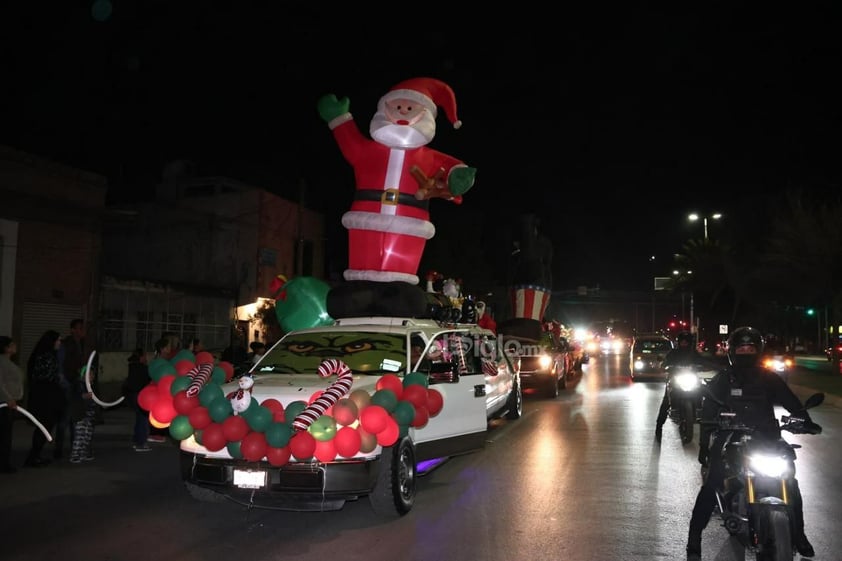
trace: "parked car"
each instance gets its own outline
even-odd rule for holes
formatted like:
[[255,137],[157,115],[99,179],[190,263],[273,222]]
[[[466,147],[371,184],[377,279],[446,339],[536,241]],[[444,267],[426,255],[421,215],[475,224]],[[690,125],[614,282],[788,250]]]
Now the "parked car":
[[839,362],[842,358],[842,342],[838,342],[828,347],[825,350],[826,357],[828,361],[833,362]]
[[[412,424],[403,428],[392,445],[380,445],[378,440],[347,457],[338,454],[332,459],[290,455],[287,463],[243,460],[226,447],[212,452],[192,436],[180,441],[181,475],[191,496],[204,501],[231,500],[250,507],[324,511],[340,509],[348,501],[367,496],[375,513],[397,517],[411,511],[416,495],[416,480],[429,463],[484,447],[489,419],[500,417],[516,419],[522,415],[522,391],[517,365],[498,348],[495,333],[474,325],[439,323],[430,319],[388,318],[340,318],[333,325],[293,331],[278,341],[247,374],[252,377],[251,398],[262,404],[274,399],[289,413],[300,401],[311,402],[331,385],[318,371],[325,359],[338,359],[351,370],[351,395],[360,390],[372,397],[379,389],[378,384],[398,378],[406,382],[409,376],[426,380],[427,390],[441,395],[441,411],[418,424],[417,409]],[[222,386],[226,395],[239,389],[236,379]],[[348,427],[360,432],[362,420],[336,428],[336,434]]]
[[667,374],[663,366],[663,361],[667,353],[674,348],[673,342],[667,337],[660,335],[638,335],[633,339],[630,354],[630,375],[633,381],[640,377],[652,377],[666,379]]
[[504,336],[503,343],[506,352],[515,360],[519,361],[519,370],[521,383],[524,390],[535,390],[551,398],[558,397],[560,389],[566,388],[568,381],[577,374],[577,368],[581,369],[582,351],[576,351],[565,337],[560,337],[557,344],[553,345],[544,340],[537,340],[529,338],[513,336]]

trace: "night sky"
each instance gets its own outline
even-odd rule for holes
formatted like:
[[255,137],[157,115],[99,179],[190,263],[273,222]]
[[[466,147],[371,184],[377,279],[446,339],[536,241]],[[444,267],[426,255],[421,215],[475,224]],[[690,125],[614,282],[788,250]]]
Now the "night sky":
[[665,259],[691,237],[701,238],[701,226],[686,223],[688,211],[724,211],[727,220],[711,229],[762,221],[762,202],[792,187],[834,193],[840,185],[840,13],[833,3],[743,4],[739,2],[708,2],[702,7],[603,6],[588,8],[454,10],[450,4],[389,5],[388,10],[360,13],[358,3],[318,10],[303,2],[113,1],[111,15],[91,15],[104,4],[73,0],[50,6],[29,2],[7,3],[0,14],[3,66],[0,142],[108,176],[112,202],[146,198],[167,163],[186,159],[199,175],[227,175],[296,199],[302,178],[307,186],[305,202],[337,223],[351,199],[354,179],[314,106],[323,93],[349,97],[356,122],[365,133],[379,97],[399,80],[428,75],[445,81],[455,90],[462,129],[454,132],[440,110],[437,136],[429,146],[458,157],[478,169],[476,185],[460,207],[437,200],[430,206],[434,221],[499,224],[520,212],[538,214],[542,232],[555,243],[555,287],[648,288],[650,253]]

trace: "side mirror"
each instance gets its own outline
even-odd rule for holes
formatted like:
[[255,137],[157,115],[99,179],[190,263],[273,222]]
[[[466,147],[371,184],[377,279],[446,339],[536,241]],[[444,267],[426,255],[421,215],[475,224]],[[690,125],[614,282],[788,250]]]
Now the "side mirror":
[[823,403],[825,397],[825,393],[815,393],[809,397],[805,402],[805,409],[813,408]]

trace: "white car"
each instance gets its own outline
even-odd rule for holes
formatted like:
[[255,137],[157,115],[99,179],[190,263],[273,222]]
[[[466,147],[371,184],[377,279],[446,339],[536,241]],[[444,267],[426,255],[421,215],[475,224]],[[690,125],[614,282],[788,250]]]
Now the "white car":
[[[348,395],[360,389],[373,396],[381,379],[398,377],[405,380],[409,373],[421,372],[429,388],[442,394],[441,410],[421,427],[407,426],[392,445],[377,445],[368,452],[359,451],[350,457],[338,456],[329,461],[290,456],[287,463],[278,467],[264,457],[257,462],[233,457],[226,446],[216,451],[207,450],[193,436],[180,441],[181,473],[190,494],[200,500],[232,500],[249,506],[295,510],[338,510],[348,501],[367,496],[376,514],[399,517],[412,509],[416,492],[416,478],[424,473],[428,465],[456,455],[481,449],[485,443],[489,419],[497,417],[520,418],[523,400],[517,365],[498,348],[495,333],[472,324],[443,324],[430,319],[368,317],[337,319],[333,325],[291,332],[278,341],[249,372],[254,382],[249,390],[257,404],[276,399],[285,408],[297,401],[310,401],[337,380],[317,374],[323,360],[337,359],[350,369],[352,380]],[[235,379],[222,387],[226,395],[239,389]]]

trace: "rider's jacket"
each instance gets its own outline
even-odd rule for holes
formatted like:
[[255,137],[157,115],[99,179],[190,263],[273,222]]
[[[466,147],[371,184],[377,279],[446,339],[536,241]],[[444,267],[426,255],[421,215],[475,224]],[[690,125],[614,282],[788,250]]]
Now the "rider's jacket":
[[[774,409],[775,405],[783,406],[790,414],[798,414],[809,420],[801,402],[782,378],[775,373],[759,366],[745,367],[735,367],[731,366],[721,371],[708,382],[708,389],[717,399],[725,403],[728,409],[736,414],[736,420],[770,437],[779,438],[780,432]],[[712,399],[705,397],[701,416],[703,421],[716,421],[722,407]]]

